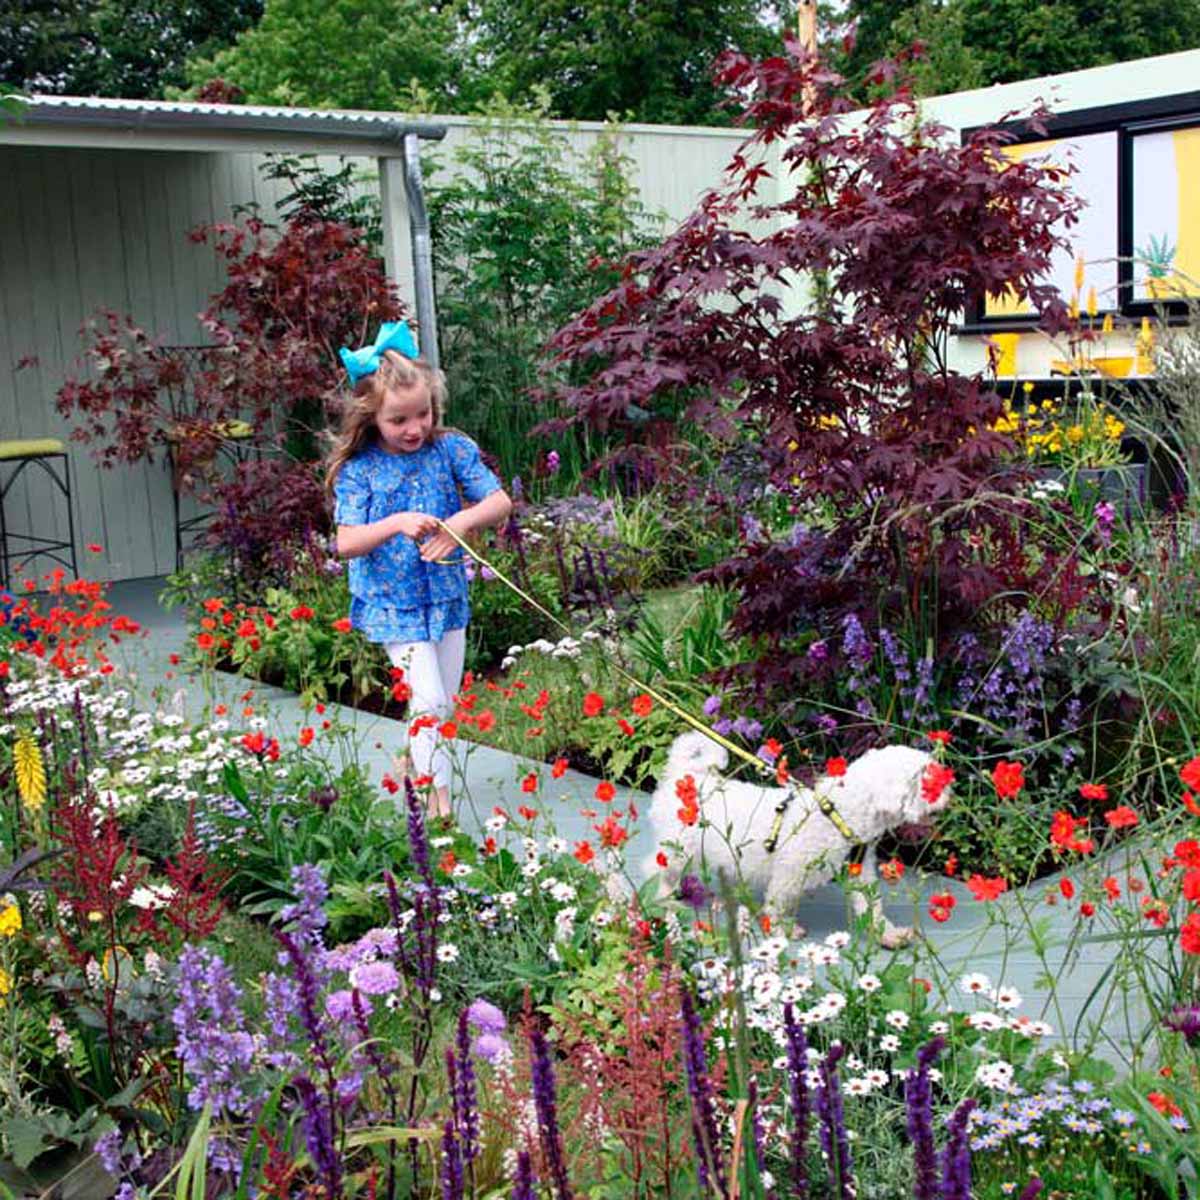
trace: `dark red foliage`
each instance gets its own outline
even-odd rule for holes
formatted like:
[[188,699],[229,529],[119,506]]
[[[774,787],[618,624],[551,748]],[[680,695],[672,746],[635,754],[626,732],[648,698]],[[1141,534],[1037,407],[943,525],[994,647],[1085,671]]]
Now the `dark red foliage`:
[[[115,815],[107,814],[98,818],[87,796],[65,798],[55,810],[52,831],[55,848],[61,850],[50,877],[50,885],[60,905],[69,908],[76,928],[82,931],[96,930],[101,940],[116,944],[115,931],[126,923],[130,895],[145,881],[150,869],[138,861],[136,845],[122,837]],[[81,968],[91,955],[59,921],[59,938],[69,957]],[[157,941],[161,938],[152,909],[139,909],[135,927]]]
[[[751,98],[744,119],[757,127],[731,160],[726,179],[661,246],[628,259],[622,282],[554,336],[555,366],[603,362],[587,382],[561,388],[573,421],[617,425],[631,403],[656,414],[678,410],[721,439],[738,430],[760,443],[771,483],[786,493],[830,498],[840,519],[826,536],[797,534],[792,545],[751,544],[712,576],[742,589],[739,629],[773,638],[866,605],[912,616],[937,591],[941,632],[948,634],[1002,585],[988,552],[995,529],[1015,528],[1017,517],[1003,463],[1012,443],[992,430],[1002,402],[982,374],[962,374],[948,366],[948,339],[975,296],[1011,289],[1040,313],[1046,330],[1066,327],[1067,307],[1043,279],[1077,208],[1060,169],[1030,161],[998,165],[1006,134],[985,128],[961,143],[921,117],[903,88],[851,120],[839,77],[790,45],[791,57],[756,62],[731,54],[723,63],[723,82]],[[768,149],[780,151],[781,181],[764,165]],[[814,284],[811,302],[800,298],[805,278]],[[997,494],[986,503],[970,504],[985,491]]]
[[183,840],[176,855],[166,863],[165,872],[175,892],[164,910],[165,917],[187,940],[200,940],[208,936],[215,928],[225,908],[218,895],[230,873],[217,870],[202,849],[196,836],[194,822],[194,804],[190,804]]

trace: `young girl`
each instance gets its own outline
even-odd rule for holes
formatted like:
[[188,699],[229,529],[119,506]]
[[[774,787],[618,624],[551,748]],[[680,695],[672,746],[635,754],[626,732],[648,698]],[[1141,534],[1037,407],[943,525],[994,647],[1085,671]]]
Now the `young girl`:
[[463,671],[469,607],[463,553],[434,517],[461,536],[504,521],[513,506],[493,472],[483,464],[477,446],[463,434],[442,427],[446,385],[442,374],[421,357],[405,324],[384,324],[374,346],[341,353],[354,387],[329,464],[326,482],[336,499],[337,553],[350,560],[351,621],[370,641],[383,644],[393,665],[403,668],[412,692],[409,711],[414,719],[423,715],[438,718],[434,725],[423,725],[410,740],[409,755],[415,775],[433,777],[432,813],[448,815],[449,758],[437,726],[451,714]]

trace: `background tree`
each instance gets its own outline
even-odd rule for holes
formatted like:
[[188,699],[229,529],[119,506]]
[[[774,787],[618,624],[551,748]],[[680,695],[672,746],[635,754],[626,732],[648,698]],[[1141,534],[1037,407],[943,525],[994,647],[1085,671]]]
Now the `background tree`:
[[470,98],[462,80],[462,64],[456,53],[457,31],[454,11],[420,0],[272,0],[259,24],[239,37],[236,44],[208,58],[197,57],[188,64],[188,79],[196,88],[216,76],[241,89],[247,103],[381,110],[400,109],[415,87],[425,95],[425,104],[446,111],[461,111]]
[[[850,0],[844,8],[822,10],[831,62],[850,82],[853,93],[861,100],[870,95],[865,79],[874,60],[893,56],[919,38],[928,46],[929,60],[913,73],[917,94],[929,95],[1071,71],[1187,49],[1200,46],[1200,0],[1131,0],[1115,7],[1092,0],[908,0],[900,5],[890,0]],[[841,41],[853,24],[857,34],[849,46]]]
[[[719,53],[730,48],[756,55],[780,54],[779,13],[771,0],[645,0],[633,4],[619,0],[599,0],[587,5],[572,0],[482,0],[478,16],[478,52],[493,88],[514,101],[526,101],[536,85],[544,86],[549,92],[551,117],[603,120],[610,114],[635,122],[694,124],[731,124],[730,114],[721,108],[722,92],[713,82],[713,65]],[[787,20],[791,19],[790,5],[784,5]]]
[[240,31],[253,24],[262,14],[263,0],[8,0],[0,27],[0,79],[7,84],[42,93],[140,98],[161,97],[165,88],[185,82],[184,62],[191,54],[208,55],[232,41]]

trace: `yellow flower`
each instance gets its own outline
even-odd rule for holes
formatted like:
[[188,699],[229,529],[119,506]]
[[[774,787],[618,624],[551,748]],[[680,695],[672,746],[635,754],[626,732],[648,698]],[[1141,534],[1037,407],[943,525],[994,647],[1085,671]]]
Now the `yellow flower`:
[[1026,381],[1023,385],[1023,390],[1027,395],[1033,391],[1035,384],[1031,381]]
[[1083,255],[1078,255],[1075,260],[1074,283],[1075,292],[1078,293],[1082,290],[1085,274],[1085,261]]
[[799,448],[799,444],[794,438],[787,443],[787,450],[794,453]]
[[103,920],[104,913],[99,910],[92,910],[87,913],[87,919],[93,923],[98,923]]
[[1036,415],[1038,411],[1037,405],[1031,404],[1026,407],[1026,415],[1032,417]]
[[11,938],[22,929],[22,921],[20,909],[16,902],[7,897],[5,897],[5,905],[0,911],[0,937]]
[[1113,333],[1114,329],[1113,317],[1111,313],[1106,313],[1105,317],[1102,324],[1102,333],[1106,335]]
[[1094,286],[1089,288],[1087,295],[1086,306],[1088,315],[1093,318],[1097,315],[1098,307],[1097,298]]
[[[12,976],[2,967],[0,967],[0,998],[6,996],[12,991]],[[0,1007],[3,1007],[3,1000],[0,999]]]
[[1069,427],[1066,432],[1067,439],[1072,445],[1076,445],[1084,439],[1084,431],[1081,425],[1076,424]]
[[24,734],[16,739],[13,750],[13,760],[19,795],[29,811],[39,811],[45,802],[47,793],[46,774],[39,746],[30,735]]
[[840,418],[830,415],[823,415],[818,418],[818,427],[825,429],[839,428],[841,424]]

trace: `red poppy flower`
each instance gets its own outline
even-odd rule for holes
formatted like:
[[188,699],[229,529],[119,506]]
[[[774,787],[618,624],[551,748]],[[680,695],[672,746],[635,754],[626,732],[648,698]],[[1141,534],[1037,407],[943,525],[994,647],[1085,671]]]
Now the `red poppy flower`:
[[951,735],[949,731],[939,729],[928,732],[926,736],[929,741],[943,745],[948,745],[951,740]]
[[634,727],[624,718],[617,718],[617,723],[622,732],[626,736],[633,736],[635,732]]
[[951,854],[947,859],[943,868],[943,873],[947,876],[952,878],[957,874],[959,862],[956,854]]
[[495,727],[496,719],[492,710],[488,709],[478,714],[475,720],[476,726],[480,732],[486,733]]
[[1104,817],[1109,826],[1114,829],[1129,828],[1137,825],[1139,820],[1138,815],[1133,809],[1127,806],[1120,806],[1104,813]]
[[1080,786],[1079,791],[1080,796],[1086,800],[1104,801],[1108,799],[1108,790],[1106,784],[1086,783]]
[[299,731],[298,738],[299,746],[306,747],[312,743],[315,735],[313,728],[309,727],[304,727]]
[[442,723],[439,729],[439,734],[445,739],[452,739],[456,737],[458,732],[458,724],[453,721],[447,721]]
[[95,543],[89,543],[87,546],[88,551],[95,554],[103,553],[104,548],[101,544]]
[[587,840],[576,843],[573,853],[575,858],[582,864],[586,865],[592,862],[595,856],[593,848]]
[[538,815],[537,810],[527,806],[522,805],[518,807],[518,813],[523,819],[531,821]]
[[628,830],[617,822],[615,814],[609,814],[601,825],[593,826],[599,835],[602,846],[609,848],[619,848],[628,838]]
[[1070,879],[1065,878],[1059,881],[1059,891],[1066,900],[1072,900],[1075,894],[1075,887]]
[[954,773],[952,769],[939,763],[928,763],[922,774],[921,783],[922,796],[929,805],[937,804],[943,793],[954,781]]
[[457,864],[456,856],[453,850],[447,850],[444,854],[439,862],[439,868],[443,873],[450,874],[454,869]]
[[212,649],[215,643],[215,640],[212,634],[203,632],[197,635],[196,640],[197,647],[203,651],[208,651]]
[[1192,955],[1200,955],[1200,913],[1192,912],[1188,917],[1181,928],[1181,949],[1186,953]]
[[631,704],[631,709],[635,715],[642,717],[648,716],[653,708],[653,699],[647,694],[643,693],[635,697]]
[[306,605],[299,605],[290,610],[290,615],[293,620],[300,621],[307,621],[312,619],[315,615],[314,609]]
[[332,622],[332,626],[335,631],[342,633],[349,633],[352,628],[351,620],[347,617],[343,617]]
[[568,767],[568,759],[560,757],[556,759],[551,768],[551,772],[552,778],[557,779],[561,778],[565,773]]
[[494,836],[488,836],[483,844],[481,848],[482,854],[486,857],[494,856],[497,852],[497,844]]
[[1185,899],[1193,903],[1200,902],[1200,869],[1192,867],[1185,872],[1182,885],[1182,893]]
[[603,781],[597,784],[594,795],[596,799],[603,803],[608,803],[612,801],[615,795],[615,788],[613,784],[607,781]]
[[1095,906],[1089,902],[1083,902],[1080,906],[1080,914],[1084,917],[1090,918],[1095,915]]
[[767,759],[767,761],[772,762],[778,757],[782,750],[782,745],[776,738],[768,738],[759,751],[759,756]]
[[994,768],[992,774],[992,780],[998,797],[1002,799],[1016,798],[1024,784],[1023,769],[1022,764],[1015,762],[1000,761]]
[[664,851],[660,850],[656,853],[655,862],[660,869],[666,869],[669,863],[668,857]]
[[830,777],[837,778],[845,776],[848,766],[847,760],[843,757],[828,758],[825,764],[825,774]]
[[220,598],[211,597],[204,600],[203,605],[204,609],[210,614],[214,614],[222,610],[223,602]]
[[1200,755],[1190,760],[1179,772],[1181,780],[1190,790],[1200,790]]
[[1188,812],[1195,816],[1200,816],[1200,806],[1190,791],[1185,791],[1182,797],[1182,801]]
[[1002,877],[989,878],[974,874],[967,875],[964,881],[976,900],[983,902],[993,901],[1006,891],[1008,887],[1007,881]]
[[535,793],[538,789],[538,777],[536,772],[529,772],[523,779],[521,783],[521,788],[524,793],[529,794]]
[[1106,894],[1110,902],[1114,902],[1121,897],[1121,888],[1114,876],[1109,876],[1104,879],[1103,884]]
[[890,883],[898,882],[902,878],[905,869],[903,864],[898,858],[893,858],[879,865],[878,871],[881,877],[886,881]]
[[603,712],[605,705],[603,698],[595,692],[589,692],[584,696],[583,703],[583,712],[585,717],[594,717],[599,715]]

